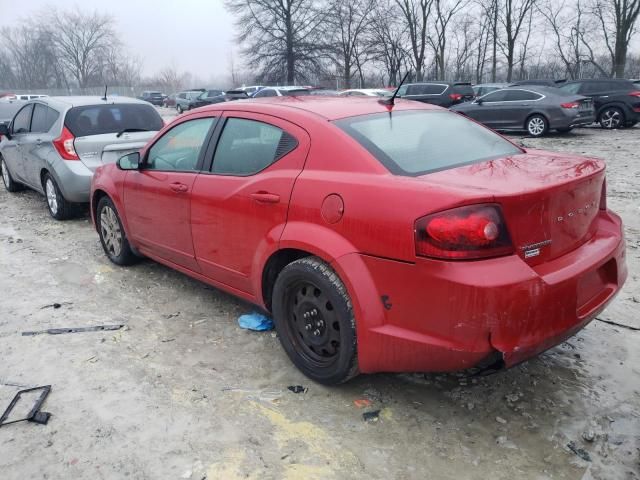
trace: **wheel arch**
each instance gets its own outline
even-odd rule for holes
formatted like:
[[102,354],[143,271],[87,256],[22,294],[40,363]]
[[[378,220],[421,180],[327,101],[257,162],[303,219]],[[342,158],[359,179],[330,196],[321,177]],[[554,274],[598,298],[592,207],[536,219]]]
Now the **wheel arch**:
[[597,110],[596,115],[596,121],[600,122],[600,118],[603,112],[608,108],[616,108],[621,111],[624,117],[628,117],[628,108],[623,102],[617,101],[613,101],[603,105]]

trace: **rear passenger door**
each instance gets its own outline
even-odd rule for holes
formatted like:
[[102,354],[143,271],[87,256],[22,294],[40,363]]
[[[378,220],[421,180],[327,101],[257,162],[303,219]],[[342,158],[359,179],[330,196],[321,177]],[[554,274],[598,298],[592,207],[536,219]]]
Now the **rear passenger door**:
[[206,156],[211,159],[206,172],[198,176],[194,183],[191,205],[191,220],[194,248],[202,273],[215,281],[252,295],[260,295],[252,289],[252,280],[261,274],[255,262],[266,251],[278,242],[286,222],[290,197],[295,180],[302,170],[310,145],[308,134],[301,128],[287,121],[266,115],[241,112],[229,112],[222,122]]
[[51,152],[52,142],[57,136],[50,131],[59,117],[59,113],[46,105],[39,103],[35,103],[33,113],[30,132],[25,135],[21,146],[23,155],[24,178],[25,182],[37,188],[40,188],[40,172],[45,166],[47,161],[47,157]]
[[541,94],[531,91],[523,89],[510,89],[505,91],[505,104],[502,109],[502,128],[524,128],[525,121],[529,116],[538,103],[544,97]]

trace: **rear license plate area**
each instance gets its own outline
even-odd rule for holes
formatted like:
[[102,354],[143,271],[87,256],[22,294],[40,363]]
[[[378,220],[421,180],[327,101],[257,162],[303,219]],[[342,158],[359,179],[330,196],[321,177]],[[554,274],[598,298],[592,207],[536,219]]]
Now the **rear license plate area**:
[[578,280],[577,289],[577,313],[580,318],[585,317],[598,308],[611,297],[617,287],[617,267],[615,259],[612,259],[597,269],[586,273]]

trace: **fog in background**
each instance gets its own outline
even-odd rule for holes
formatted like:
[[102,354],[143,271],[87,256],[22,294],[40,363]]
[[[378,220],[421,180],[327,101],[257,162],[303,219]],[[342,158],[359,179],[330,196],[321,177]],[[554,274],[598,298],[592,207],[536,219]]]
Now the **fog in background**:
[[111,0],[107,1],[101,0],[28,0],[21,2],[0,0],[0,27],[12,26],[20,20],[46,12],[49,5],[62,10],[96,11],[111,15],[115,21],[115,29],[127,53],[142,59],[142,76],[151,76],[169,65],[181,72],[191,72],[196,82],[200,81],[210,84],[225,83],[229,73],[234,32],[233,19],[225,8],[222,0]]

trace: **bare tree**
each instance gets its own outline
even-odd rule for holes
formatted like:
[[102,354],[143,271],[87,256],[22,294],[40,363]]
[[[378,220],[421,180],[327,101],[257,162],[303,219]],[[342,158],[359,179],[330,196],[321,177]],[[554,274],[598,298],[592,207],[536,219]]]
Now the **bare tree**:
[[[484,79],[484,72],[487,59],[487,54],[492,31],[492,17],[486,14],[481,16],[481,18],[477,32],[477,43],[475,61],[475,79],[476,83],[481,83]],[[493,73],[493,81],[495,81],[496,72],[494,68]],[[494,61],[495,59],[495,52],[494,53]],[[495,60],[493,64],[495,67]]]
[[415,72],[415,78],[417,82],[423,80],[424,75],[425,53],[428,40],[427,29],[428,31],[428,23],[431,12],[432,5],[434,0],[395,0],[400,9],[405,20],[409,39],[410,49],[412,56],[411,58]]
[[308,78],[310,73],[321,69],[326,50],[322,27],[326,21],[326,11],[321,11],[315,0],[226,0],[226,5],[229,11],[237,16],[236,24],[239,29],[238,40],[245,44],[244,53],[247,59],[261,69],[263,79],[276,82],[281,81],[292,84],[299,78]]
[[400,20],[393,12],[394,6],[389,3],[382,2],[376,7],[369,32],[369,38],[368,42],[373,56],[378,59],[383,65],[386,72],[386,83],[389,85],[397,85],[401,79],[401,70],[407,62],[409,56],[408,49],[405,48],[404,41],[407,28],[405,23]]
[[640,12],[640,0],[593,0],[592,7],[592,11],[600,25],[606,47],[611,59],[611,75],[620,78],[624,78],[626,62],[630,42],[635,32],[637,19]]
[[446,61],[445,55],[447,46],[448,30],[451,21],[460,10],[467,6],[469,0],[433,0],[434,11],[435,15],[433,22],[434,30],[434,35],[428,36],[428,40],[434,52],[435,62],[435,77],[446,81],[445,75]]
[[465,15],[456,22],[453,27],[452,40],[452,55],[454,67],[452,79],[457,80],[467,80],[471,78],[475,69],[472,59],[474,54],[479,58],[482,55],[480,51],[482,46],[481,37],[475,27],[477,22],[475,16],[469,15]]
[[351,83],[354,67],[361,69],[362,58],[358,58],[360,54],[364,53],[364,49],[360,47],[371,21],[375,0],[332,0],[328,7],[330,12],[326,19],[331,29],[334,38],[332,42],[336,56],[338,66],[341,71],[341,75],[344,80],[345,88],[351,88]]
[[511,82],[513,78],[513,72],[516,59],[516,49],[518,45],[518,41],[521,37],[523,33],[528,37],[529,32],[527,28],[530,24],[528,21],[532,10],[536,4],[537,0],[496,0],[502,2],[498,7],[498,20],[505,37],[498,40],[498,44],[505,57],[507,64],[507,82]]
[[118,41],[113,26],[114,22],[112,17],[98,13],[86,13],[78,11],[59,11],[55,10],[45,16],[42,20],[50,25],[51,38],[56,50],[57,58],[76,81],[81,89],[93,82],[101,81],[105,58],[110,50],[114,48]]
[[580,78],[582,60],[581,45],[584,32],[584,18],[581,0],[577,0],[568,6],[566,1],[548,0],[539,6],[539,10],[547,22],[550,31],[553,35],[554,43],[554,52],[560,59],[564,65],[567,73],[571,79],[575,79]]

